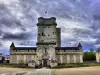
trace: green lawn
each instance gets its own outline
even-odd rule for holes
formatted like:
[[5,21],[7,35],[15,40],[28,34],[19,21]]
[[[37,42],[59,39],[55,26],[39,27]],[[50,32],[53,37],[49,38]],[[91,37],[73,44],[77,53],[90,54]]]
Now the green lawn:
[[57,66],[53,67],[53,69],[64,68],[68,68],[81,67],[87,67],[96,66],[100,66],[100,64],[91,64],[93,63],[89,64],[83,64],[85,63],[81,64],[61,64]]
[[0,65],[0,67],[12,68],[33,68],[31,67],[26,66],[22,66],[12,65]]
[[[81,63],[83,64],[78,63],[76,64],[61,64],[52,68],[53,69],[68,68],[81,67],[87,67],[96,66],[100,66],[100,64],[96,64],[90,63],[92,64],[87,64]],[[26,66],[22,66],[10,65],[0,65],[0,67],[13,68],[33,68],[31,67]]]

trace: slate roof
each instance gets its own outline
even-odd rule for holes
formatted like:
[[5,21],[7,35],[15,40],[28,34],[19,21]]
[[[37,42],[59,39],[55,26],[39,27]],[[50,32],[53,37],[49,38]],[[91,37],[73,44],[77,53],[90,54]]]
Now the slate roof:
[[11,43],[10,47],[14,47],[14,43],[12,41],[12,45]]
[[79,43],[78,47],[82,47],[81,43]]
[[16,50],[36,50],[38,48],[34,47],[15,47]]
[[55,50],[79,50],[79,48],[77,47],[55,47]]

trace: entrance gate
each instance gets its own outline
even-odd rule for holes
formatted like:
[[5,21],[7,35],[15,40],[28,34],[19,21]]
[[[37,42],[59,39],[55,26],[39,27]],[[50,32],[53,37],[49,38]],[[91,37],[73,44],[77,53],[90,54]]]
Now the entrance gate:
[[48,67],[48,60],[47,59],[43,59],[43,67]]

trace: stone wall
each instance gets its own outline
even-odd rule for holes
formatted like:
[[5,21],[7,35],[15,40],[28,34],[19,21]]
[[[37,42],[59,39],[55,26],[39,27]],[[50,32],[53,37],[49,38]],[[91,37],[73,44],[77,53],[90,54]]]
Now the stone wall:
[[56,55],[57,59],[57,62],[60,63],[83,63],[83,55],[81,54],[77,54],[73,53],[75,54],[71,53],[73,54],[62,54]]
[[26,64],[31,60],[32,60],[36,61],[37,59],[37,55],[10,55],[10,64],[22,64],[20,63],[25,64]]

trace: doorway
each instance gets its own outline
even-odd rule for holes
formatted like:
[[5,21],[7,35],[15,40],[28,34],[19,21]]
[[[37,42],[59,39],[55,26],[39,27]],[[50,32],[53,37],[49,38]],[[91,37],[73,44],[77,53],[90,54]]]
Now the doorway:
[[48,67],[47,61],[49,61],[47,59],[43,59],[43,67]]

